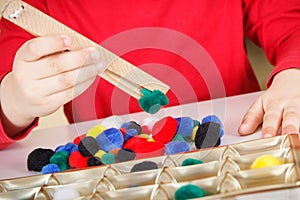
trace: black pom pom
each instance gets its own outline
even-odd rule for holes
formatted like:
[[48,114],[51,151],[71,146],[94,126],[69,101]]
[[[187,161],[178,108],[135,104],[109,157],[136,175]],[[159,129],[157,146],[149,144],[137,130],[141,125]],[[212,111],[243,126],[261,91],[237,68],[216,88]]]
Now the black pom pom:
[[102,164],[101,160],[100,159],[100,158],[92,156],[92,157],[89,158],[87,162],[88,166],[98,166]]
[[27,166],[28,170],[35,171],[36,171],[40,172],[45,165],[50,164],[50,160],[51,156],[55,153],[52,149],[45,149],[39,148],[34,150],[28,155],[27,162]]
[[134,165],[131,170],[131,172],[143,171],[147,170],[158,169],[158,167],[156,163],[151,161],[145,161]]
[[128,130],[129,129],[135,129],[136,130],[138,135],[142,133],[142,129],[140,125],[134,121],[130,121],[130,122],[126,129]]
[[136,155],[131,149],[125,148],[124,149],[120,149],[118,152],[116,157],[119,162],[121,162],[133,160],[135,159]]
[[85,157],[93,156],[100,148],[99,149],[99,144],[96,139],[90,136],[88,136],[84,138],[79,142],[78,147],[79,152]]
[[212,147],[219,146],[221,141],[220,140],[220,124],[213,122],[208,122],[200,125],[197,131],[195,138],[195,145],[198,149],[203,148],[208,148]]

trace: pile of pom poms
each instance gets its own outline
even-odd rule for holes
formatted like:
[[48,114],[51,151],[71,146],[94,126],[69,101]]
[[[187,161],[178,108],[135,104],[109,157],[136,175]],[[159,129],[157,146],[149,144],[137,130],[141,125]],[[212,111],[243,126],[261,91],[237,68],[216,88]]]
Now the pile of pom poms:
[[93,166],[105,165],[137,159],[158,156],[176,154],[190,151],[194,142],[196,149],[219,146],[224,133],[223,129],[223,125],[220,119],[214,115],[209,115],[200,122],[189,117],[184,117],[174,118],[170,116],[164,117],[160,119],[153,117],[146,118],[140,123],[133,121],[125,122],[120,116],[112,116],[105,119],[98,125],[96,125],[83,134],[77,137],[71,142],[56,147],[55,150],[49,149],[38,148],[34,150],[28,155],[27,162],[28,170],[37,171],[41,172],[45,174],[63,171],[70,169],[78,169]]

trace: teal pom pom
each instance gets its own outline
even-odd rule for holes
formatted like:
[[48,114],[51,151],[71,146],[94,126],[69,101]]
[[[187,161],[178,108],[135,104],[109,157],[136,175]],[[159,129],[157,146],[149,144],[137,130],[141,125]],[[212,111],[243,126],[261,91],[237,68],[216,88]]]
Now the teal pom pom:
[[205,194],[204,190],[198,186],[197,185],[189,184],[184,186],[183,186],[176,190],[174,197],[175,200],[183,200],[195,198],[199,198],[204,196]]
[[115,155],[111,153],[107,153],[103,155],[101,159],[101,162],[104,164],[112,164],[116,163]]
[[185,139],[183,138],[184,137],[178,134],[177,134],[173,137],[172,141],[185,141]]
[[145,88],[144,87],[141,91],[141,93],[144,95],[138,101],[141,108],[145,111],[151,114],[156,114],[154,113],[158,112],[161,107],[162,106],[166,105],[170,102],[169,101],[167,97],[164,93],[159,90],[154,90],[153,92]]
[[50,159],[50,164],[56,164],[60,169],[62,171],[66,170],[70,168],[69,163],[69,153],[65,151],[59,151],[55,153],[54,153]]
[[190,158],[188,158],[186,159],[182,162],[182,166],[186,166],[198,164],[202,164],[204,162],[201,160]]

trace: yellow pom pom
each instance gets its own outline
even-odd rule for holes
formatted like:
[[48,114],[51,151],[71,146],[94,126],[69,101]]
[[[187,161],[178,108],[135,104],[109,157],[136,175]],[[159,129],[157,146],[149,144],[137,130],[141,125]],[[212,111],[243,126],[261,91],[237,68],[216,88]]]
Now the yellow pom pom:
[[257,158],[256,159],[252,164],[251,167],[251,169],[264,168],[264,167],[275,166],[282,164],[282,161],[279,159],[271,155],[265,155],[261,156]]
[[196,125],[193,129],[191,136],[192,141],[196,140],[195,139],[196,134],[199,127],[197,126]]
[[100,125],[95,125],[95,126],[88,130],[88,131],[86,135],[86,136],[90,136],[94,138],[95,138],[100,134],[106,129],[104,126]]
[[139,137],[147,139],[147,141],[151,142],[155,142],[155,141],[150,135],[146,134],[139,134]]
[[95,154],[94,156],[96,156],[101,159],[102,159],[102,157],[105,153],[106,155],[106,152],[102,150],[100,150],[96,153]]

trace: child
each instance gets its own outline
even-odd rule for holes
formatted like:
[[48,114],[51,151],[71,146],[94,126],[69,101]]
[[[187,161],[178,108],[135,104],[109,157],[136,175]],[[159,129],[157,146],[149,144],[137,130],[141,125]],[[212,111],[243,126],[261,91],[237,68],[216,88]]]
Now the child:
[[[273,2],[258,0],[216,0],[212,2],[208,0],[174,1],[161,0],[123,1],[112,0],[108,1],[93,0],[86,2],[74,0],[57,1],[53,0],[43,1],[25,0],[30,4],[98,43],[171,86],[168,96],[170,100],[170,106],[209,99],[258,91],[259,86],[246,56],[244,37],[246,36],[264,49],[269,60],[275,67],[271,74],[267,84],[268,88],[254,103],[245,116],[239,130],[240,135],[252,134],[262,123],[262,132],[264,137],[275,136],[281,129],[281,134],[298,132],[300,116],[300,88],[297,83],[300,78],[300,2],[296,0],[278,0]],[[36,38],[2,18],[0,24],[1,33],[0,37],[1,91],[1,114],[0,147],[3,148],[17,140],[25,137],[38,123],[38,118],[53,113],[62,105],[70,123],[107,117],[113,114],[121,114],[140,111],[137,101],[96,75],[104,71],[101,56],[93,48],[89,47],[73,51],[64,51],[71,47],[73,42],[67,35],[58,35]]]

